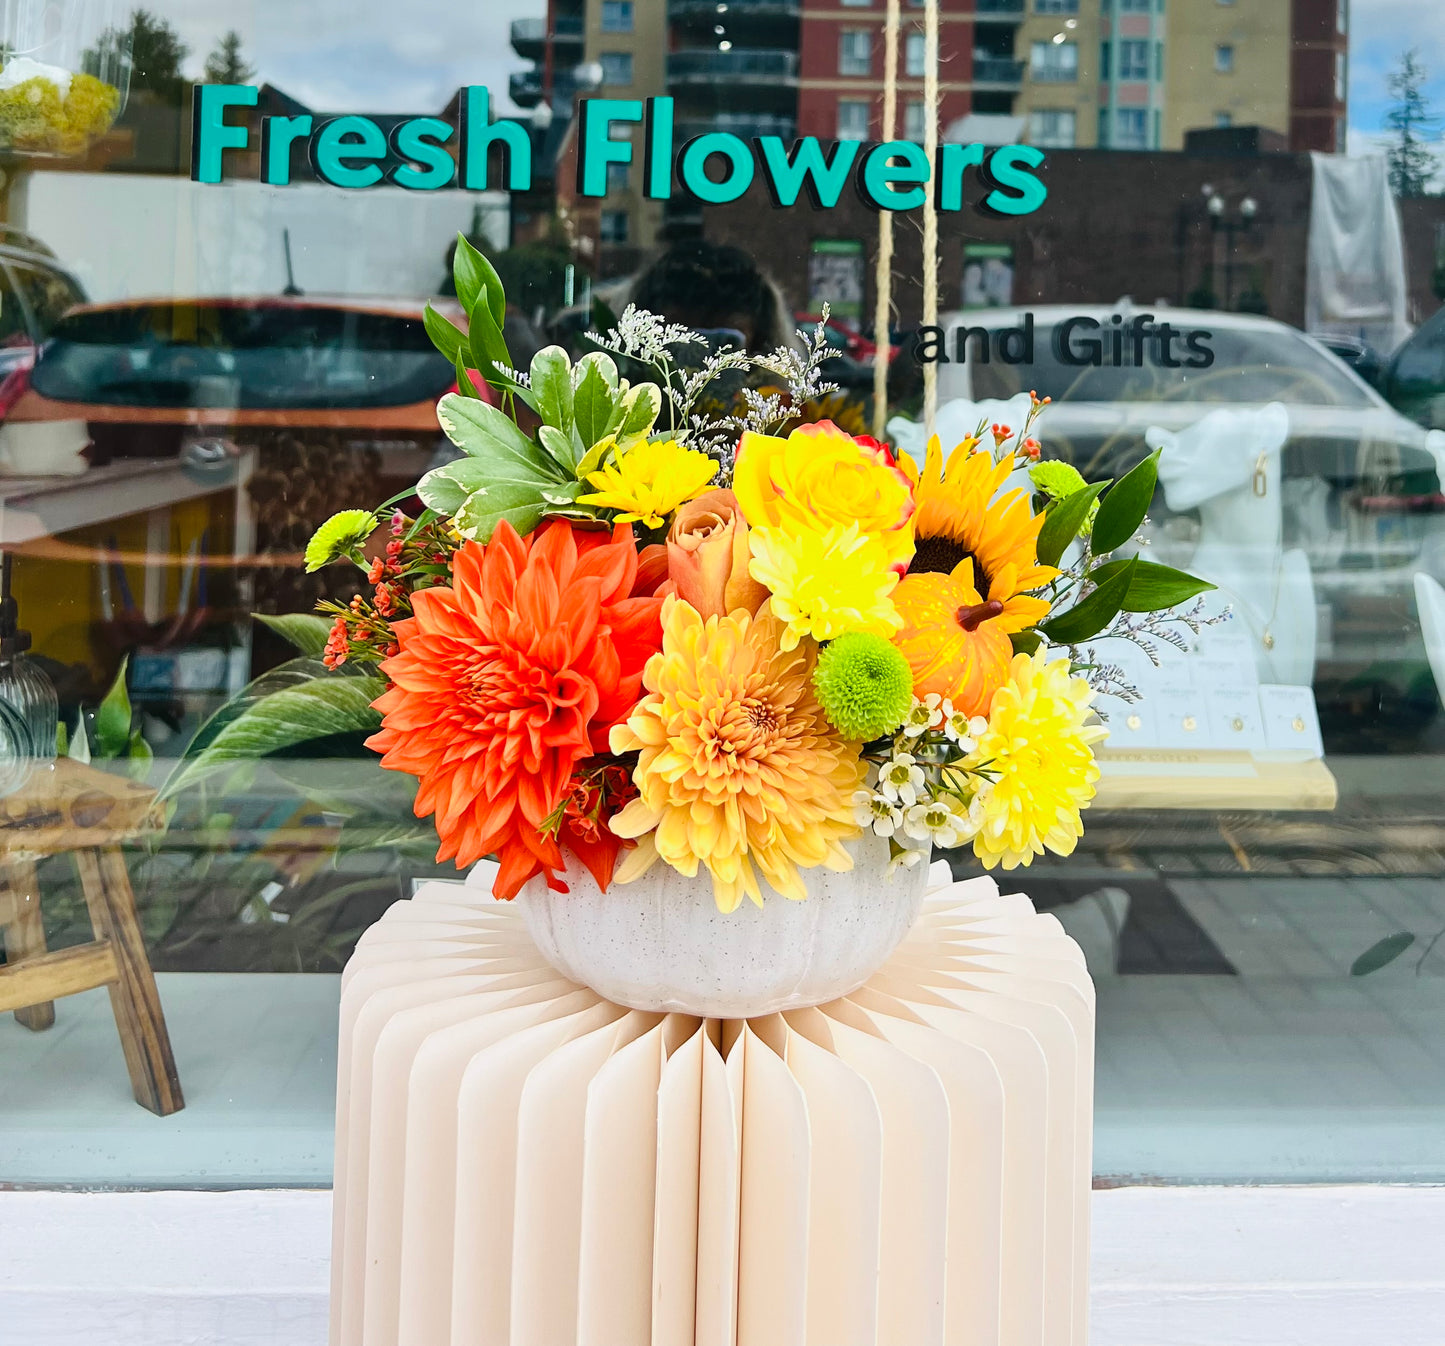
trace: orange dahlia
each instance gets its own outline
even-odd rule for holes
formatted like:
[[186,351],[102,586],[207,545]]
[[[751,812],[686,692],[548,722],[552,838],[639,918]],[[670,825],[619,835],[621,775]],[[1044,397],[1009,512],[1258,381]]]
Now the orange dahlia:
[[1060,571],[1037,561],[1037,540],[1045,515],[1032,513],[1026,492],[1018,488],[999,495],[1014,466],[1012,455],[995,464],[992,453],[977,448],[975,440],[964,440],[944,463],[938,437],[930,439],[922,474],[905,454],[899,464],[913,484],[916,511],[913,518],[915,550],[907,574],[952,574],[964,558],[973,560],[972,585],[987,603],[1000,605],[989,619],[1003,633],[1020,631],[1040,621],[1050,611],[1048,602],[1031,594],[1057,577]]
[[441,843],[437,858],[466,866],[493,852],[501,863],[493,894],[508,899],[533,875],[545,873],[549,886],[564,892],[559,836],[542,829],[548,818],[561,817],[560,835],[605,888],[618,853],[615,835],[569,821],[565,804],[580,759],[607,750],[608,733],[639,700],[644,664],[661,645],[660,597],[632,597],[639,559],[628,524],[611,533],[581,531],[559,520],[522,539],[504,520],[486,545],[468,541],[454,554],[452,586],[419,590],[412,595],[414,617],[394,624],[399,652],[380,666],[393,685],[373,704],[383,713],[383,727],[367,744],[383,754],[383,765],[418,777],[416,816],[434,815]]

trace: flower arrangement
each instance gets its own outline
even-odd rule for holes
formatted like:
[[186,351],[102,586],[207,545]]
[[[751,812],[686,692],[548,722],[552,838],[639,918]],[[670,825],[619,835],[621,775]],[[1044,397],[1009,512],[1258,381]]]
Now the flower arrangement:
[[89,73],[71,71],[21,56],[9,59],[0,71],[0,144],[21,152],[73,155],[83,152],[94,138],[110,128],[120,108],[121,97],[119,89]]
[[[324,655],[327,666],[374,665],[382,727],[368,740],[386,767],[417,778],[416,815],[433,817],[444,859],[499,858],[495,895],[509,899],[535,875],[564,892],[564,851],[577,856],[601,886],[632,880],[660,861],[691,877],[706,869],[721,910],[763,900],[763,881],[788,898],[806,897],[803,870],[851,868],[847,843],[866,832],[889,840],[894,866],[918,865],[931,848],[969,847],[985,867],[1026,865],[1042,852],[1071,853],[1099,774],[1092,748],[1106,733],[1092,702],[1113,675],[1087,642],[1197,622],[1201,580],[1122,552],[1141,526],[1155,486],[1157,453],[1117,482],[1087,483],[1064,464],[1040,462],[1036,399],[1023,426],[984,426],[946,455],[935,437],[921,466],[876,440],[796,415],[833,392],[821,377],[822,340],[762,357],[724,349],[685,369],[674,355],[698,336],[632,307],[575,363],[557,346],[539,352],[525,373],[512,369],[502,330],[505,296],[491,265],[462,239],[456,253],[456,291],[468,319],[465,332],[429,309],[428,332],[457,368],[457,389],[438,404],[439,423],[463,457],[429,472],[416,487],[423,512],[350,510],[327,521],[306,553],[309,568],[343,561],[366,571],[372,596],[323,607],[332,624]],[[744,387],[739,411],[704,411],[712,382],[737,370],[767,375],[767,390]],[[652,375],[629,383],[618,364]]]

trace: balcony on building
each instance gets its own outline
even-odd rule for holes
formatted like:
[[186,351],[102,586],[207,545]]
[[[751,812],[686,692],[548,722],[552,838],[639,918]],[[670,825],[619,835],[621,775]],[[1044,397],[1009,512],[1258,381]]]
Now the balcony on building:
[[1025,63],[1011,57],[1004,57],[988,53],[974,52],[972,71],[972,83],[975,89],[983,89],[1005,91],[1016,91],[1021,87]]
[[994,23],[1017,24],[1021,22],[1025,13],[1025,0],[976,0],[974,19],[975,23]]
[[561,60],[574,62],[581,59],[584,35],[584,25],[582,17],[560,16],[552,19],[534,17],[512,20],[510,27],[511,47],[518,56],[526,60],[545,61],[549,39]]
[[721,111],[711,116],[691,116],[676,123],[675,130],[676,143],[681,144],[700,135],[713,132],[727,132],[745,140],[766,136],[775,136],[789,143],[796,135],[796,119],[791,115],[756,114]]
[[535,107],[543,99],[543,76],[540,68],[527,71],[515,72],[509,76],[508,89],[510,100],[519,107],[529,109]]
[[667,76],[669,86],[713,85],[720,81],[742,84],[797,87],[798,54],[792,51],[745,49],[701,49],[675,51],[668,55]]
[[801,0],[727,0],[726,8],[720,8],[718,0],[668,0],[668,18],[672,21],[705,20],[711,26],[721,19],[729,22],[742,20],[770,18],[797,19],[801,12]]

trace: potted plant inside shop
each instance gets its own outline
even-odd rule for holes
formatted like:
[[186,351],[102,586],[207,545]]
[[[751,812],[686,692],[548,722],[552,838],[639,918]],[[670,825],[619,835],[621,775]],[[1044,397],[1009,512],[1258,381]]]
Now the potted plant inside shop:
[[[1092,748],[1108,732],[1091,708],[1096,691],[1119,684],[1088,643],[1098,636],[1157,636],[1169,621],[1198,627],[1198,608],[1179,610],[1210,585],[1122,550],[1136,534],[1155,488],[1157,453],[1116,483],[1087,483],[1067,464],[1040,462],[1036,399],[1022,426],[983,426],[946,456],[935,438],[921,467],[882,443],[797,414],[826,393],[822,328],[805,347],[756,357],[729,348],[688,360],[698,335],[632,307],[577,361],[552,346],[516,372],[501,333],[506,298],[488,261],[463,239],[454,260],[466,331],[429,311],[428,329],[459,375],[437,415],[460,456],[419,481],[420,512],[360,507],[332,517],[311,540],[306,564],[359,566],[371,590],[346,605],[324,603],[326,675],[313,687],[286,686],[287,711],[266,720],[292,739],[368,727],[382,766],[417,779],[416,816],[433,820],[442,858],[464,867],[495,856],[494,896],[522,901],[537,946],[560,971],[622,1005],[732,1017],[820,1003],[856,989],[900,942],[919,913],[930,849],[969,848],[988,869],[1073,850],[1099,773]],[[204,741],[188,772],[264,745],[265,697],[251,698]],[[1033,489],[1005,486],[1014,472],[1028,472]]]

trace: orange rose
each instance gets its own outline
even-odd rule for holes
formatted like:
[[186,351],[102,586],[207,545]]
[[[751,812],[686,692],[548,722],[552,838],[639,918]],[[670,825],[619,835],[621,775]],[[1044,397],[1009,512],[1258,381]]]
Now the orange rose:
[[704,617],[725,616],[740,608],[753,615],[769,595],[767,590],[749,575],[748,525],[731,490],[717,488],[679,506],[667,537],[669,573],[677,594]]

